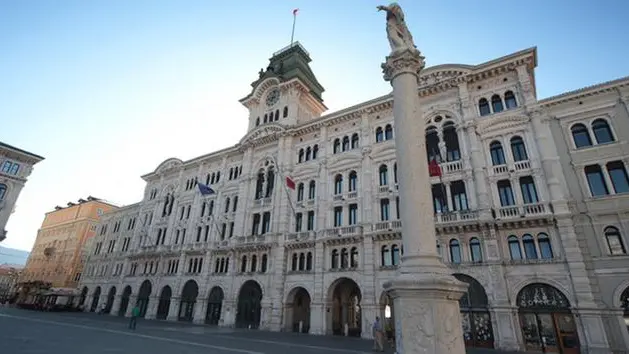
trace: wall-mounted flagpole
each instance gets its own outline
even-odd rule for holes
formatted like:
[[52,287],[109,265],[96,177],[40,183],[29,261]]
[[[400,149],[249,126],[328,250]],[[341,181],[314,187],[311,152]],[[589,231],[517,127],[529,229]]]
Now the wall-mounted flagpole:
[[299,10],[300,9],[294,9],[293,12],[293,23],[292,28],[291,39],[290,46],[292,47],[294,39],[295,26],[296,20],[296,16]]

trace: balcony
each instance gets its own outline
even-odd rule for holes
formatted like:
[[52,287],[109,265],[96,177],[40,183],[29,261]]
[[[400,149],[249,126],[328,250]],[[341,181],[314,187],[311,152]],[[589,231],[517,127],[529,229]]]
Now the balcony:
[[502,207],[498,209],[497,219],[509,219],[529,217],[541,216],[550,214],[550,209],[548,205],[543,203],[536,203],[534,204],[518,205]]
[[309,231],[303,231],[295,233],[288,234],[287,237],[288,240],[295,241],[299,240],[300,241],[302,240],[313,239],[316,237],[316,233],[313,229]]
[[508,167],[505,163],[504,165],[497,165],[493,166],[492,171],[493,171],[493,175],[497,175],[504,174],[508,173]]
[[266,205],[271,205],[272,203],[272,198],[270,197],[264,197],[266,198],[256,199],[254,201],[254,207],[262,207]]
[[516,171],[527,170],[531,168],[531,164],[529,160],[521,160],[523,161],[518,161],[514,163],[514,168]]
[[326,237],[335,237],[356,236],[362,234],[362,226],[354,225],[351,226],[337,227],[329,229],[326,230]]
[[378,232],[389,231],[397,231],[401,230],[401,221],[399,220],[395,220],[391,221],[385,221],[377,222],[376,224],[372,225],[372,231]]
[[463,168],[463,164],[461,160],[457,160],[455,161],[445,162],[440,164],[441,169],[443,174],[449,174],[457,172],[462,170]]

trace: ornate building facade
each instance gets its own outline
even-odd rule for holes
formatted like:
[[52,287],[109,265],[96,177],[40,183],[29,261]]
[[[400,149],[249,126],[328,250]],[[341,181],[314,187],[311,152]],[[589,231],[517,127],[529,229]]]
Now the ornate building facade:
[[5,228],[10,216],[13,212],[20,193],[32,171],[34,165],[45,158],[7,144],[0,142],[0,242],[6,238],[8,233]]
[[[144,200],[105,215],[89,253],[88,265],[80,286],[87,309],[95,310],[102,302],[112,315],[128,315],[133,304],[139,303],[143,317],[275,330],[371,337],[371,324],[376,316],[384,317],[387,330],[395,325],[392,304],[381,284],[395,276],[403,252],[401,244],[392,99],[389,94],[325,116],[321,87],[309,66],[309,53],[298,43],[274,54],[242,102],[249,110],[249,130],[237,145],[187,161],[170,158],[147,175]],[[627,105],[629,78],[556,97],[537,101],[534,74],[537,61],[535,47],[478,65],[441,65],[425,69],[417,86],[424,110],[418,118],[427,120],[426,150],[433,165],[433,211],[437,223],[438,249],[455,276],[471,285],[460,303],[467,346],[577,353],[582,349],[600,353],[629,346],[621,304],[626,308],[628,258],[625,252],[627,230],[625,196],[619,191],[596,199],[584,195],[582,173],[566,160],[587,154],[596,156],[596,146],[584,152],[559,142],[578,117],[585,123],[601,115],[617,143],[609,145],[622,163],[624,174],[610,171],[606,180],[626,178],[628,128]],[[591,245],[606,246],[598,223],[616,228],[610,252],[592,252]],[[595,222],[588,206],[613,201]],[[200,194],[198,184],[210,185],[215,194]],[[595,95],[605,85],[605,95]]]

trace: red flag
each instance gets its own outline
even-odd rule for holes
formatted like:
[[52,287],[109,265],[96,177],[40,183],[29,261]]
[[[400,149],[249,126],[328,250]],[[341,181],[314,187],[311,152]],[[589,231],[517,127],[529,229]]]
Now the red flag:
[[298,8],[297,8],[293,10],[293,15],[296,16],[299,10]]
[[286,183],[287,187],[293,190],[295,190],[296,186],[294,181],[289,177],[286,177]]
[[440,167],[435,158],[434,158],[430,161],[429,166],[429,173],[430,177],[436,176],[441,177],[442,175],[442,171]]

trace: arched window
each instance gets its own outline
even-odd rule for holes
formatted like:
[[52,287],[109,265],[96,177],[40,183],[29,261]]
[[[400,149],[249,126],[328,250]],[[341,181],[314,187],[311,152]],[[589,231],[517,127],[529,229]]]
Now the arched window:
[[577,148],[587,147],[592,145],[592,141],[589,133],[586,126],[583,124],[579,123],[572,126],[571,129],[572,136],[576,147]]
[[344,136],[342,140],[342,151],[348,151],[350,148],[350,138],[348,136]]
[[459,241],[455,239],[451,239],[449,243],[450,253],[451,262],[455,264],[460,264],[461,262],[461,253]]
[[394,175],[394,183],[396,184],[398,183],[397,170],[397,163],[394,163],[394,169],[393,167]]
[[334,140],[333,147],[333,153],[335,154],[339,152],[340,152],[341,143],[339,138],[337,138]]
[[533,237],[529,234],[525,234],[522,238],[523,248],[524,246],[525,255],[527,259],[537,259],[538,257]]
[[397,244],[393,244],[391,247],[391,252],[392,264],[395,265],[399,265],[400,263],[400,249]]
[[503,165],[506,163],[503,149],[501,143],[497,141],[493,141],[490,145],[490,153],[492,161],[492,164],[495,166]]
[[357,175],[356,171],[352,171],[349,173],[348,190],[349,192],[353,192],[356,191],[357,185]]
[[229,210],[230,203],[230,199],[228,196],[225,201],[225,207],[224,211],[226,214]]
[[513,136],[510,141],[513,157],[515,162],[519,161],[523,161],[528,160],[528,157],[523,139],[519,136]]
[[299,254],[299,270],[301,271],[305,270],[305,255],[303,252]]
[[339,195],[343,193],[342,192],[343,176],[341,174],[337,174],[335,177],[334,186],[334,193],[335,195]]
[[379,184],[380,186],[384,186],[388,184],[388,170],[387,166],[383,164],[379,168]]
[[505,94],[505,101],[506,109],[512,109],[517,107],[517,102],[514,93],[511,91],[506,91]]
[[498,95],[493,95],[491,99],[492,107],[494,113],[498,113],[503,111],[504,107],[503,108],[503,103],[501,97]]
[[626,254],[626,251],[623,240],[618,228],[611,226],[604,228],[604,233],[609,251],[610,255],[622,255]]
[[253,255],[251,259],[251,272],[256,272],[257,270],[257,256],[255,255]]
[[609,143],[615,141],[614,137],[607,121],[603,119],[596,119],[592,124],[592,129],[596,140],[598,144]]
[[238,203],[238,196],[235,196],[233,199],[233,205],[232,212],[236,212]]
[[318,150],[318,144],[316,144],[313,146],[312,153],[312,158],[313,160],[317,158]]
[[273,120],[278,121],[279,119],[279,110],[278,108],[275,112],[275,119]]
[[510,255],[512,260],[518,260],[522,259],[522,254],[520,246],[519,240],[516,236],[512,235],[508,237],[508,243]]
[[345,248],[344,247],[341,251],[341,269],[347,269],[349,265],[349,254],[347,249]]
[[0,184],[0,200],[3,200],[6,194],[7,188],[8,187],[4,184]]
[[263,273],[265,273],[267,269],[268,263],[268,258],[267,254],[263,254],[261,264],[260,271]]
[[267,174],[267,178],[266,193],[266,197],[268,197],[272,195],[274,186],[274,181],[275,175],[273,167],[272,166],[268,169]]
[[460,154],[460,150],[458,138],[456,130],[453,121],[449,121],[444,124],[442,129],[443,133],[443,137],[446,147],[446,161],[457,161],[461,158]]
[[260,124],[260,117],[257,117],[255,123],[256,126],[259,126]]
[[308,198],[311,200],[315,198],[316,181],[312,180],[309,183],[309,194]]
[[306,258],[306,269],[307,271],[311,271],[312,269],[313,256],[311,252],[308,252]]
[[381,127],[377,127],[376,130],[376,142],[382,142],[384,140],[383,129]]
[[547,234],[543,233],[539,233],[537,236],[538,246],[539,246],[541,259],[552,259],[553,257],[552,245],[551,244],[550,239]]
[[312,148],[308,147],[306,149],[304,161],[309,161],[311,157],[311,149]]
[[482,260],[482,255],[481,246],[480,242],[478,238],[475,237],[471,239],[469,243],[471,260],[473,262],[481,262]]
[[384,132],[385,132],[385,140],[389,140],[393,139],[393,130],[391,125],[390,124],[386,124]]
[[268,114],[265,114],[263,119],[263,123],[267,123],[268,119]]
[[351,148],[354,149],[359,147],[359,135],[356,133],[355,132],[352,136],[351,141]]
[[334,249],[332,252],[331,257],[331,268],[334,269],[338,269],[339,263],[339,257],[338,250]]
[[286,118],[288,115],[288,108],[286,105],[283,109],[283,118]]
[[213,214],[214,202],[212,199],[209,203],[208,211],[208,215],[212,215]]
[[297,201],[302,201],[304,196],[304,185],[303,183],[299,183],[297,189]]
[[246,272],[247,266],[247,257],[246,255],[242,257],[241,262],[241,272]]
[[352,247],[350,253],[350,267],[353,268],[357,268],[358,266],[358,251],[357,247]]
[[294,252],[292,256],[291,269],[292,271],[296,271],[298,268],[298,255],[295,253]]
[[487,100],[488,99],[482,98],[479,101],[478,105],[479,107],[479,112],[481,116],[485,116],[491,114],[491,112],[489,104]]
[[392,265],[392,261],[390,249],[385,245],[381,247],[381,262],[382,266],[388,266]]

